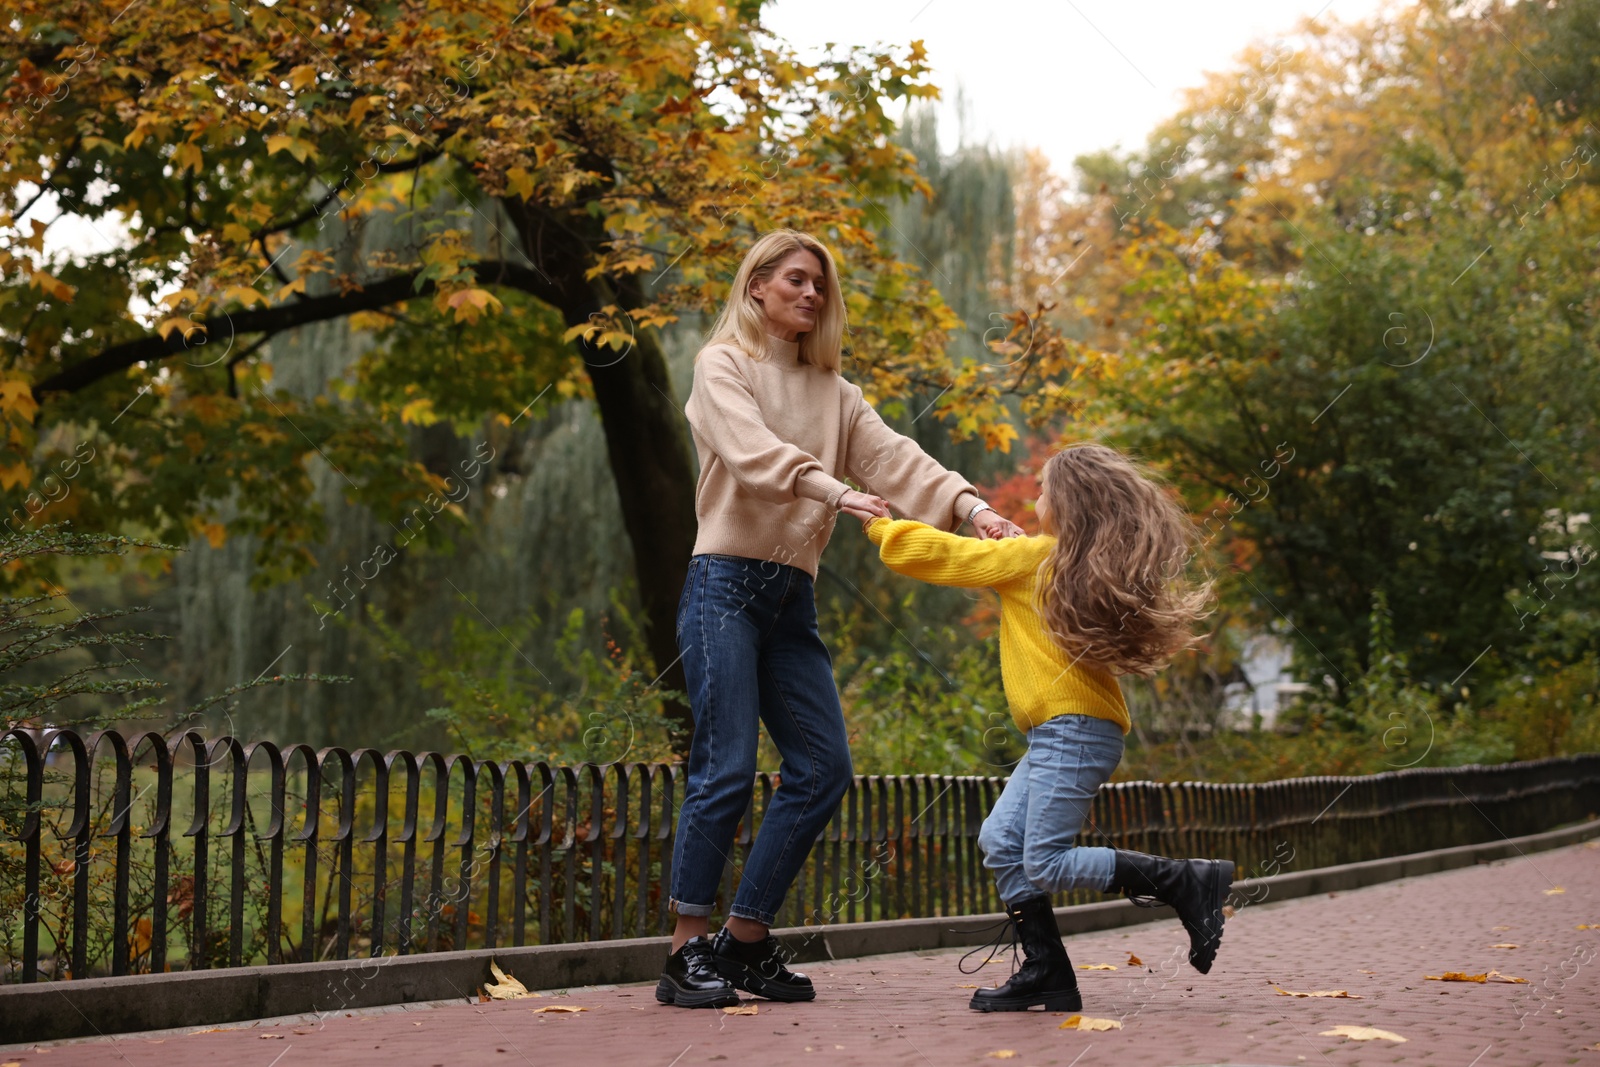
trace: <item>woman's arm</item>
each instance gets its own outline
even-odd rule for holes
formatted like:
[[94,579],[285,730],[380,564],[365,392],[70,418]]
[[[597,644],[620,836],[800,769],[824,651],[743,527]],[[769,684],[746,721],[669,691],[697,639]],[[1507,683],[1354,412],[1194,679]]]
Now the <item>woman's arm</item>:
[[[942,530],[953,531],[966,521],[973,509],[984,502],[975,489],[964,477],[945,468],[925,452],[916,441],[891,429],[864,398],[856,385],[842,383],[855,396],[854,410],[851,414],[846,471],[871,492],[887,499],[894,508],[914,519]],[[974,525],[982,536],[991,537],[1018,535],[1023,532],[994,511],[983,511]]]
[[1040,538],[1016,537],[991,540],[981,540],[945,532],[913,520],[873,519],[865,525],[867,536],[878,546],[881,560],[898,573],[932,584],[969,588],[994,587],[1027,577],[1035,572],[1049,549]]

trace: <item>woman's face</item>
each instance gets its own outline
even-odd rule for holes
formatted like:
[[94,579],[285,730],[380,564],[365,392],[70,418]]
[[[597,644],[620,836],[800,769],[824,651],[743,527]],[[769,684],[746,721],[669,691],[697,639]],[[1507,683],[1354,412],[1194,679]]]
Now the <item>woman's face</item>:
[[814,329],[825,299],[825,276],[822,263],[816,254],[807,250],[798,250],[781,261],[770,279],[752,281],[749,293],[763,306],[769,332],[785,340],[797,340],[798,336]]

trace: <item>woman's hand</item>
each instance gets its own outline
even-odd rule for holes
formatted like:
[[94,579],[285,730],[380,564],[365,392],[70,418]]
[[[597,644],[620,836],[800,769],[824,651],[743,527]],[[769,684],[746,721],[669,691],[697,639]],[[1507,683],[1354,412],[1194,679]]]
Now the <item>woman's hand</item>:
[[972,523],[979,539],[999,539],[1016,536],[1022,536],[1026,533],[1020,527],[1006,519],[994,510],[983,510],[974,518]]
[[891,518],[888,502],[881,497],[851,490],[843,494],[840,499],[840,510],[864,522],[874,517]]

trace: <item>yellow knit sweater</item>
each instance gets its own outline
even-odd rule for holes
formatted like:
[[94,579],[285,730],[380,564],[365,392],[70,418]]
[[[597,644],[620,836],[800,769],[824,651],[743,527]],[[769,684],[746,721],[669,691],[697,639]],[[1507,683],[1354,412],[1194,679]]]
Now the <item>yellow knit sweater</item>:
[[1053,537],[1041,536],[984,540],[943,532],[919,521],[877,519],[870,521],[865,530],[887,566],[901,574],[934,584],[966,588],[993,587],[1001,598],[1000,659],[1003,685],[1016,724],[1024,731],[1059,714],[1084,714],[1115,721],[1126,735],[1130,727],[1129,714],[1117,682],[1107,670],[1072,660],[1049,636],[1044,622],[1032,605],[1038,572],[1056,542]]

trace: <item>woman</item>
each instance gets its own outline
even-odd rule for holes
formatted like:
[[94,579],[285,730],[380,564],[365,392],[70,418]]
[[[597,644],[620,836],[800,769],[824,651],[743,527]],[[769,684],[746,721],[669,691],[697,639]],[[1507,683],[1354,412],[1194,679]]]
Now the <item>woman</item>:
[[[721,1007],[737,1003],[737,989],[777,1000],[813,1000],[810,979],[786,968],[769,930],[784,896],[851,781],[852,767],[830,657],[818,634],[813,589],[819,559],[840,510],[859,519],[889,516],[889,507],[946,531],[969,521],[984,539],[1019,535],[1022,531],[985,504],[968,481],[929,458],[914,441],[890,429],[839,371],[846,317],[831,253],[811,235],[781,229],[758,239],[737,271],[729,299],[698,356],[687,411],[700,462],[695,504],[699,528],[678,613],[677,633],[695,726],[673,857],[671,902],[678,915],[671,953],[657,988],[658,1001],[685,1007]],[[714,941],[706,937],[719,881],[755,783],[758,717],[779,749],[781,782],[768,805],[725,922]],[[848,476],[871,492],[855,491],[839,479]]]

